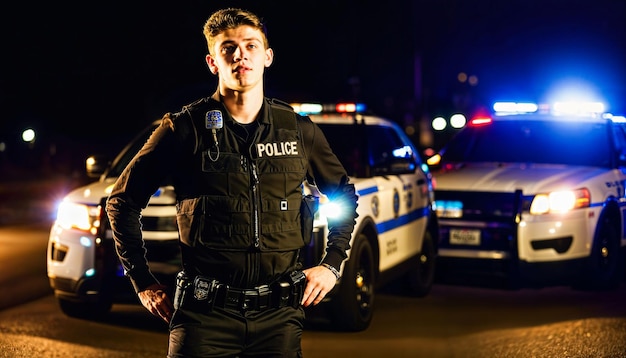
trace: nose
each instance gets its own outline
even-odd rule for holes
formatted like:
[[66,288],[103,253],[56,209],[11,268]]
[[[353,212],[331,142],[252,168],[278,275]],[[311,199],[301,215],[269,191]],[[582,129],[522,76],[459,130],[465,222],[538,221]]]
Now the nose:
[[239,46],[238,45],[233,54],[233,58],[235,62],[242,61],[240,60],[245,59],[244,51],[242,47]]

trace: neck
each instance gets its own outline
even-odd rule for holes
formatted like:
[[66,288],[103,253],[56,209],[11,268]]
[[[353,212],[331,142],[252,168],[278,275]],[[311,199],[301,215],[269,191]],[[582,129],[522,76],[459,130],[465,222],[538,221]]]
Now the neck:
[[238,122],[244,124],[252,123],[256,118],[262,107],[264,98],[262,90],[241,91],[237,91],[225,88],[220,88],[219,94],[222,102],[232,117]]

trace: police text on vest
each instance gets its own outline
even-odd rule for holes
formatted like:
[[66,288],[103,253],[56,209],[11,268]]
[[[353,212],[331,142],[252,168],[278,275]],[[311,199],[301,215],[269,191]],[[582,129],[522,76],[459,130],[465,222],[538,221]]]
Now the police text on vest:
[[261,143],[257,144],[258,157],[268,156],[269,157],[275,156],[294,155],[298,155],[297,141],[291,141],[293,142],[265,143]]

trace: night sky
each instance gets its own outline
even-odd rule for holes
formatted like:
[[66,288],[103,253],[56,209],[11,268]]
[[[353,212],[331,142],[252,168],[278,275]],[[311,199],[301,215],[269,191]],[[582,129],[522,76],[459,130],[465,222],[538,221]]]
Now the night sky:
[[[182,105],[213,92],[216,83],[205,64],[206,45],[202,32],[203,23],[213,10],[230,5],[255,10],[265,21],[276,61],[266,72],[266,95],[289,101],[331,101],[356,99],[366,103],[377,113],[397,119],[407,112],[426,117],[450,110],[480,107],[496,100],[537,100],[559,84],[581,82],[609,104],[611,111],[626,111],[626,0],[521,0],[327,1],[235,1],[183,0],[178,1],[116,1],[76,2],[24,1],[4,5],[0,18],[3,51],[0,80],[0,97],[3,113],[0,123],[0,141],[27,127],[36,128],[43,135],[70,143],[124,140],[167,111],[175,111]],[[458,83],[457,76],[460,71],[478,77],[477,86]]]

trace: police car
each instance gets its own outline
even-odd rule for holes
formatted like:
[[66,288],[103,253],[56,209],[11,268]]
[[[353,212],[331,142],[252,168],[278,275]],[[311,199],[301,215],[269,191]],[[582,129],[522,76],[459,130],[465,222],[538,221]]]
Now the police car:
[[626,248],[626,124],[624,118],[603,113],[603,105],[596,103],[556,103],[552,105],[507,102],[494,105],[494,114],[475,118],[452,138],[439,154],[429,159],[435,179],[436,212],[440,223],[438,277],[447,282],[476,284],[511,288],[565,285],[580,289],[608,289],[617,287],[625,277],[624,264]]
[[[368,327],[373,315],[375,292],[385,284],[400,278],[411,295],[421,297],[428,294],[433,284],[438,228],[432,205],[434,200],[431,174],[426,163],[422,163],[413,144],[395,123],[380,117],[364,114],[365,108],[362,104],[323,105],[319,104],[293,104],[294,110],[307,115],[320,126],[335,153],[348,172],[359,196],[355,229],[352,236],[349,256],[342,266],[342,278],[335,288],[316,309],[324,311],[321,317],[330,317],[334,328],[349,330],[361,330]],[[305,252],[305,266],[310,266],[318,263],[323,252],[327,233],[326,217],[337,214],[337,208],[322,195],[314,232],[315,238]],[[312,186],[307,189],[319,195]]]
[[[348,258],[341,267],[342,279],[321,304],[311,309],[307,315],[312,321],[330,319],[333,328],[357,332],[368,327],[373,316],[376,289],[394,279],[404,283],[408,294],[420,297],[428,294],[433,283],[438,230],[433,209],[434,196],[430,172],[426,164],[422,163],[414,146],[397,125],[385,119],[363,114],[361,105],[349,104],[329,107],[316,104],[300,104],[293,107],[320,125],[341,162],[345,165],[359,196],[358,215]],[[69,317],[96,318],[109,311],[114,302],[136,302],[136,297],[115,255],[112,236],[104,214],[103,206],[114,182],[131,158],[141,147],[158,122],[155,122],[125,148],[109,167],[95,157],[90,157],[87,163],[88,174],[102,173],[98,181],[69,193],[59,206],[57,218],[51,229],[47,257],[48,275],[60,307]],[[171,186],[163,186],[152,197],[142,216],[142,227],[151,269],[160,280],[173,287],[173,280],[180,267],[174,191]],[[340,214],[341,209],[318,192],[315,187],[305,184],[303,194],[313,194],[319,196],[320,206],[315,218],[313,239],[300,255],[305,267],[318,265],[325,249],[328,230],[325,218]]]

